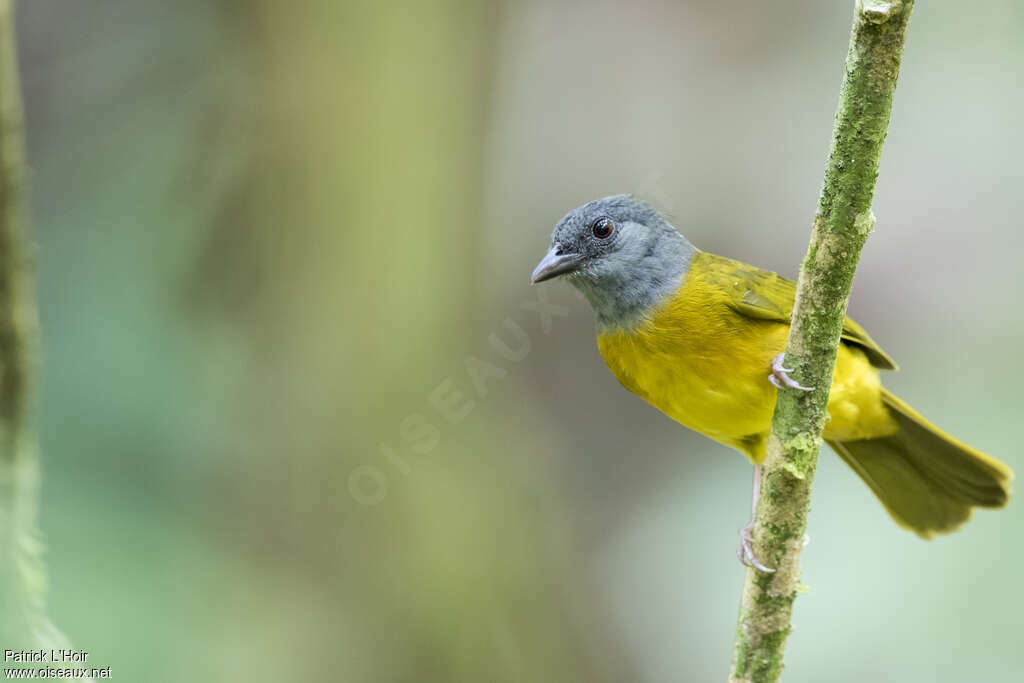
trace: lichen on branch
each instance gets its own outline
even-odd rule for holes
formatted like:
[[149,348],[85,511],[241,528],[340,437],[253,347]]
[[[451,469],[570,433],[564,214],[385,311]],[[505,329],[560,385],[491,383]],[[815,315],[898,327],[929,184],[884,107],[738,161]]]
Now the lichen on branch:
[[800,555],[803,548],[812,486],[827,413],[827,403],[837,351],[853,278],[862,248],[875,223],[871,207],[913,0],[857,0],[830,152],[807,254],[801,267],[785,358],[795,380],[813,391],[779,390],[762,476],[761,493],[753,535],[756,555],[776,571],[767,574],[748,567],[742,594],[730,681],[758,683],[778,681],[782,671],[784,646],[791,629],[792,606],[800,589]]

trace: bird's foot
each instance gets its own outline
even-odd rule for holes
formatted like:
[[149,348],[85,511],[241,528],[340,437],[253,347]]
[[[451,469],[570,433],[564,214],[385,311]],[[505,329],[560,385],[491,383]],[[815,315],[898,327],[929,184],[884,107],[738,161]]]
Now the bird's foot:
[[756,556],[753,549],[753,542],[752,533],[754,526],[754,521],[744,527],[739,531],[740,541],[740,545],[737,551],[737,555],[741,563],[745,565],[766,573],[772,573],[776,570],[767,567]]
[[796,389],[803,391],[811,391],[814,387],[806,387],[801,385],[796,381],[789,377],[787,373],[792,372],[792,369],[783,368],[784,353],[780,353],[771,361],[771,368],[772,372],[769,375],[769,380],[776,388],[781,390],[785,387]]

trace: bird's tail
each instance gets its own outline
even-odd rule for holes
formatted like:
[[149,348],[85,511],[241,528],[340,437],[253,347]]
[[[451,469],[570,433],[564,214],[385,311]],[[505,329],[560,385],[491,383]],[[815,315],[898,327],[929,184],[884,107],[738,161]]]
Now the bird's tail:
[[898,424],[900,431],[889,436],[869,439],[827,442],[864,480],[899,524],[925,538],[954,531],[970,518],[974,507],[1001,508],[1008,502],[1013,473],[1007,465],[959,441],[937,428],[903,401],[882,388],[883,401]]

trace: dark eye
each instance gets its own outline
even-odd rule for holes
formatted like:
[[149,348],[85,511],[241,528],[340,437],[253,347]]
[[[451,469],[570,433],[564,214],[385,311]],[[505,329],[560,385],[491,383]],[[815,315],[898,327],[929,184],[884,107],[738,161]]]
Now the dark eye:
[[592,230],[594,236],[600,239],[604,239],[610,236],[613,232],[614,224],[612,220],[608,218],[601,218],[593,223]]

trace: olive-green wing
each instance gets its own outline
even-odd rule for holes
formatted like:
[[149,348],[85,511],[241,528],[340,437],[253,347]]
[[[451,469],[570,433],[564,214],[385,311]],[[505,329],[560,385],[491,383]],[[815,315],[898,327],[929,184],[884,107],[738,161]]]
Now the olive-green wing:
[[[728,305],[741,314],[749,318],[774,321],[789,325],[796,291],[796,283],[778,275],[734,260],[716,256],[701,254],[713,260],[708,265],[709,276],[719,279],[724,290],[729,293]],[[860,348],[866,355],[872,365],[881,369],[897,370],[898,366],[892,359],[867,333],[861,326],[847,317],[844,322],[841,340],[846,344]]]

